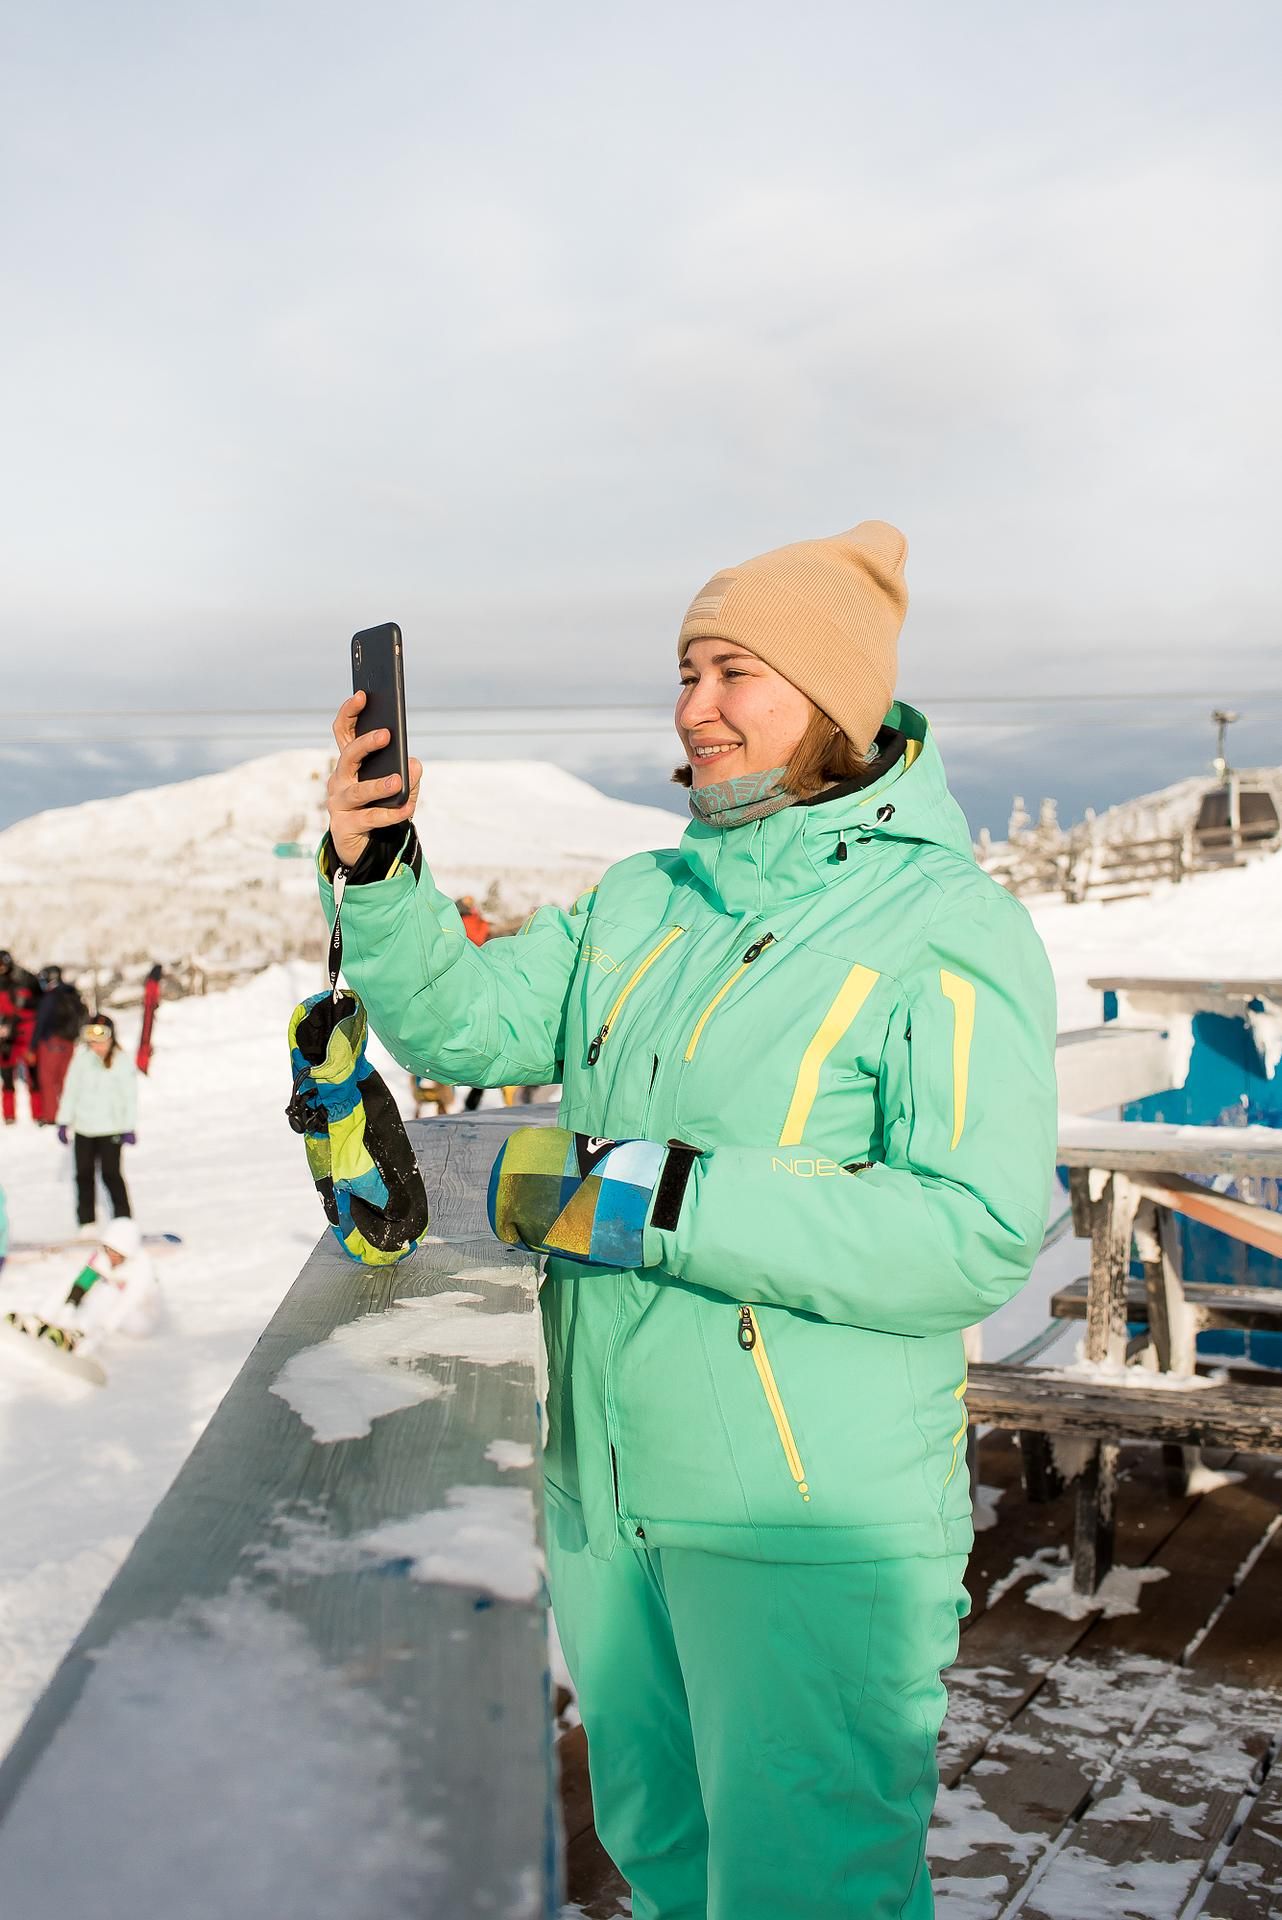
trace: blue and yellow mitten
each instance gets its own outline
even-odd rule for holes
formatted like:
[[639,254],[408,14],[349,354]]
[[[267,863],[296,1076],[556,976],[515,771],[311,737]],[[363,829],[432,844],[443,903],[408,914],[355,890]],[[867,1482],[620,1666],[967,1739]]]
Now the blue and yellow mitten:
[[294,1130],[304,1136],[308,1163],[329,1223],[345,1254],[367,1265],[394,1264],[413,1252],[430,1219],[423,1180],[400,1115],[381,1077],[366,1059],[367,1019],[362,1003],[353,993],[325,993],[311,997],[296,1008],[288,1025],[294,1084],[287,1115]]
[[658,1264],[657,1243],[646,1229],[675,1228],[696,1151],[681,1144],[599,1138],[555,1128],[519,1128],[508,1137],[493,1166],[488,1193],[489,1220],[495,1235],[503,1242],[587,1264],[633,1269]]

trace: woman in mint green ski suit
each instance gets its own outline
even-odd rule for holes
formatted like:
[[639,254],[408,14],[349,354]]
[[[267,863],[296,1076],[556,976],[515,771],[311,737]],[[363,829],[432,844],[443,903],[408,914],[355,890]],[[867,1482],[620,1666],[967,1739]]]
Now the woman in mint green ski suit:
[[410,1071],[459,1084],[562,1083],[560,1128],[517,1131],[494,1168],[490,1214],[501,1237],[548,1252],[542,1302],[548,1356],[547,1523],[553,1605],[587,1732],[598,1834],[632,1887],[634,1920],[919,1920],[933,1910],[924,1856],[947,1667],[955,1656],[971,1527],[962,1331],[1008,1300],[1026,1278],[1042,1238],[1055,1138],[1053,987],[1044,953],[1022,906],[979,871],[925,718],[892,699],[904,590],[902,535],[874,521],[836,538],[784,548],[713,577],[683,621],[678,719],[695,817],[678,848],[625,858],[571,909],[541,908],[518,936],[471,946],[452,902],[433,885],[405,808],[356,810],[384,790],[360,779],[354,702],[341,710],[321,892],[342,868],[345,970],[381,1038]]

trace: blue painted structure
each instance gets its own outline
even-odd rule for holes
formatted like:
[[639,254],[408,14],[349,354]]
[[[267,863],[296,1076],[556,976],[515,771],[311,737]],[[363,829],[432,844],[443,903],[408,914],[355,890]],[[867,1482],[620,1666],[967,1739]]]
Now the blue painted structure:
[[[1282,1066],[1271,1076],[1245,1014],[1266,1011],[1266,1000],[1233,982],[1134,981],[1150,1004],[1168,988],[1173,1009],[1186,1010],[1190,997],[1203,989],[1208,1006],[1193,1014],[1193,1045],[1184,1085],[1125,1105],[1123,1119],[1184,1124],[1236,1126],[1261,1125],[1282,1128]],[[1199,1223],[1180,1220],[1184,1275],[1189,1280],[1282,1288],[1282,1260],[1232,1240]],[[1213,1331],[1198,1335],[1198,1354],[1250,1360],[1273,1367],[1282,1367],[1282,1333]],[[1205,1185],[1282,1212],[1282,1181],[1257,1177],[1240,1181],[1208,1176]],[[1120,982],[1103,990],[1103,1014],[1106,1024],[1118,1020]],[[1225,1001],[1240,998],[1242,1014],[1223,1012]]]

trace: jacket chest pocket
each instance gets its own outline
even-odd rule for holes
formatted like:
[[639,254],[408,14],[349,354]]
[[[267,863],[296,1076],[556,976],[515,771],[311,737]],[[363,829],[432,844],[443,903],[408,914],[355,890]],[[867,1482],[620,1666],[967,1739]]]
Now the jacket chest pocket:
[[775,943],[775,936],[767,931],[747,946],[738,962],[713,994],[695,1020],[684,1049],[683,1060],[687,1065],[694,1059],[706,1028],[724,1002],[740,984],[764,951]]
[[589,1075],[610,1066],[621,1043],[620,1027],[626,1028],[628,1015],[636,1010],[638,992],[648,980],[651,991],[658,972],[666,980],[670,971],[670,956],[687,931],[681,924],[669,924],[638,947],[630,930],[601,927],[585,947],[581,1007],[583,1054]]

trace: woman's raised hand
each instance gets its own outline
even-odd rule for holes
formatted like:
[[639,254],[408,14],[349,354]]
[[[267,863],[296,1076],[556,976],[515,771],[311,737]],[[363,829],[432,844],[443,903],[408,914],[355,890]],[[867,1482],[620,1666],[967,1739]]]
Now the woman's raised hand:
[[333,735],[339,750],[339,759],[327,787],[330,833],[339,864],[350,869],[363,854],[373,828],[409,822],[415,812],[423,768],[416,758],[409,761],[410,790],[407,802],[399,807],[377,804],[400,786],[398,776],[373,781],[360,781],[360,765],[367,755],[388,743],[390,736],[384,728],[357,737],[355,722],[367,699],[362,691],[342,702],[333,724]]

